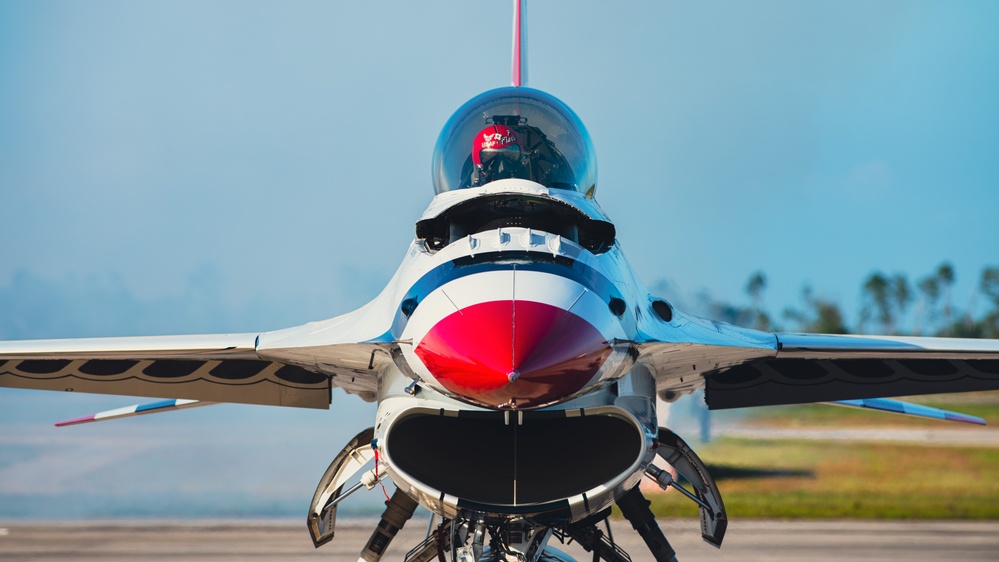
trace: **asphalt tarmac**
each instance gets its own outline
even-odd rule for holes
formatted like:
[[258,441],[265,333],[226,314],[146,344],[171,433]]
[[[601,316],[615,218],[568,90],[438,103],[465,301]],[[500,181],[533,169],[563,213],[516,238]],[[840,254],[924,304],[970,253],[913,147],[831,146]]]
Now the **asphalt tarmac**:
[[[334,542],[315,550],[302,522],[210,521],[119,523],[50,523],[0,522],[0,561],[88,561],[140,560],[229,561],[242,560],[269,561],[324,560],[336,562],[355,562],[375,523],[374,521],[340,521]],[[999,561],[999,522],[813,521],[804,522],[732,521],[724,545],[719,551],[701,541],[696,520],[667,520],[660,523],[683,562],[786,561],[830,562],[853,561]],[[414,519],[398,536],[382,560],[401,561],[409,549],[423,539],[427,520]],[[612,524],[614,537],[636,562],[653,560],[637,535],[623,519]],[[576,545],[557,546],[582,562],[589,562],[593,558]]]

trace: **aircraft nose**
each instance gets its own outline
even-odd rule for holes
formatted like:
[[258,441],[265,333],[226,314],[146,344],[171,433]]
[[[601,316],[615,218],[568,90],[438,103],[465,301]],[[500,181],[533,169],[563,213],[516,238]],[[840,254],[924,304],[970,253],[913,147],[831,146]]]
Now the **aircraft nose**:
[[556,402],[578,391],[591,381],[611,351],[611,347],[600,331],[584,318],[556,305],[526,300],[498,300],[473,304],[448,315],[431,327],[415,349],[417,355],[442,386],[454,393],[480,404],[493,407],[530,408]]

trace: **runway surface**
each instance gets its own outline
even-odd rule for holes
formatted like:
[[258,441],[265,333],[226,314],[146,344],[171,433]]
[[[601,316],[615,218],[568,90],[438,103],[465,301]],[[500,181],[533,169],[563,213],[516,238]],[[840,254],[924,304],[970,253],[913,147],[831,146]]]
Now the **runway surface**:
[[[0,522],[0,561],[79,561],[136,560],[232,561],[239,560],[269,561],[324,560],[336,562],[355,562],[375,523],[374,521],[341,521],[334,542],[314,550],[303,522],[208,521],[121,523],[48,523]],[[830,561],[927,561],[931,560],[994,561],[999,559],[999,522],[943,522],[813,521],[806,522],[732,521],[723,548],[717,550],[701,541],[696,520],[665,520],[661,522],[681,561]],[[401,561],[410,548],[422,540],[427,520],[415,519],[396,537],[383,561]],[[615,539],[637,562],[652,560],[637,534],[622,520],[612,523]],[[593,559],[575,544],[559,548],[585,562]]]

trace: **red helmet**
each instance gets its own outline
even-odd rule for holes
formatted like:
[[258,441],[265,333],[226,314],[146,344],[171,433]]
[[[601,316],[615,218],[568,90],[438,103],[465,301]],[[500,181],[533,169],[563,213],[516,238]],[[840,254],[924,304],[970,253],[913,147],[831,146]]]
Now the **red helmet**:
[[497,156],[501,156],[512,162],[518,161],[522,155],[518,137],[512,128],[504,125],[494,124],[485,128],[476,135],[473,141],[472,152],[472,159],[474,164],[480,167],[486,165]]

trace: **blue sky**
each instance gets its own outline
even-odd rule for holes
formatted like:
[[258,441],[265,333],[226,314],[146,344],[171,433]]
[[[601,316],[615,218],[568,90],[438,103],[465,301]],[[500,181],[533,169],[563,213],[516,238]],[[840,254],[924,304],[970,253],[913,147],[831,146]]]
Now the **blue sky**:
[[[509,2],[418,2],[0,2],[0,303],[0,339],[269,330],[336,315],[367,302],[389,280],[413,234],[413,224],[432,197],[429,156],[440,128],[461,102],[509,81]],[[775,312],[797,303],[805,283],[856,316],[862,279],[876,269],[917,278],[949,259],[958,271],[955,305],[967,307],[981,268],[999,261],[999,2],[979,1],[586,2],[545,0],[529,6],[530,85],[558,96],[578,113],[594,137],[599,163],[598,200],[616,223],[624,251],[646,284],[668,283],[669,298],[684,303],[705,290],[718,299],[747,303],[742,290],[750,273],[763,269],[770,279],[765,304]],[[314,484],[342,441],[364,426],[365,407],[338,395],[335,414],[226,406],[55,432],[46,423],[126,404],[121,399],[0,391],[0,483],[16,481],[26,490],[42,487],[24,479],[41,471],[25,457],[71,467],[89,445],[116,450],[149,431],[170,442],[66,474],[63,493],[78,493],[82,482],[112,485],[130,468],[157,471],[168,495],[211,487],[166,469],[166,458],[186,457],[192,475],[236,457],[263,475],[285,474],[305,505]],[[247,478],[219,492],[241,493],[262,481]],[[69,440],[68,452],[42,445]],[[300,435],[301,444],[274,436]],[[0,494],[19,493],[11,483]]]

